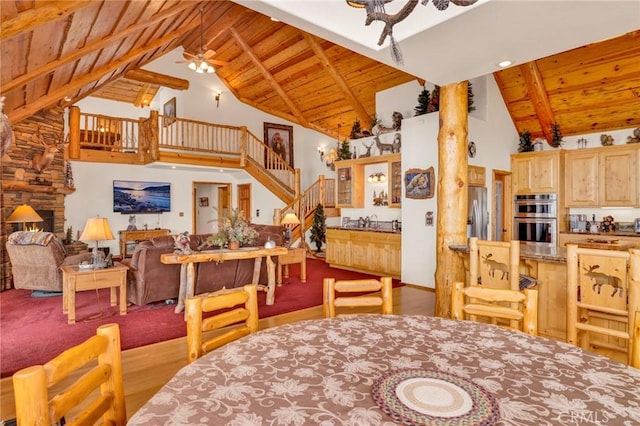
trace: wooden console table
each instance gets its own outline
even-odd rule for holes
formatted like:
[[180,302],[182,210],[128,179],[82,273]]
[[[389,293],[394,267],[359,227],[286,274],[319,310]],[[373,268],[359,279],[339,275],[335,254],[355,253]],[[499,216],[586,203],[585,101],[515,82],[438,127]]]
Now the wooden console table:
[[126,245],[128,241],[141,241],[148,240],[155,237],[161,236],[165,236],[171,234],[169,229],[151,229],[149,230],[123,230],[119,231],[120,247],[120,256],[124,259],[127,255],[126,249]]
[[64,265],[60,266],[63,276],[63,313],[68,315],[68,324],[75,324],[75,296],[77,292],[88,290],[106,288],[110,288],[110,298],[111,306],[115,306],[117,302],[116,293],[116,287],[119,287],[120,305],[120,315],[127,315],[126,279],[128,267],[117,262],[111,267],[102,269],[80,270],[78,265]]
[[270,249],[259,247],[248,247],[235,250],[222,249],[218,250],[210,250],[188,254],[180,254],[166,253],[161,255],[161,262],[165,264],[181,264],[180,286],[178,302],[175,309],[176,314],[183,311],[184,307],[184,299],[194,296],[195,284],[195,263],[215,261],[216,262],[222,262],[226,260],[255,259],[254,264],[254,270],[252,284],[258,285],[262,257],[266,258],[266,262],[268,275],[268,284],[266,287],[262,286],[258,286],[259,289],[267,291],[266,304],[271,306],[275,301],[275,287],[276,283],[275,264],[271,257],[283,255],[287,254],[288,250],[284,247],[277,247]]

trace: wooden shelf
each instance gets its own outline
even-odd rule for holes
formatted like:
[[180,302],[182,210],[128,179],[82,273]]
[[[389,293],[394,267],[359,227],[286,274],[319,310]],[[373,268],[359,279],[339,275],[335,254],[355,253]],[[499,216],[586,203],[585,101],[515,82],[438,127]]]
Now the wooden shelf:
[[59,193],[67,195],[75,192],[76,188],[58,187],[54,186],[38,185],[31,185],[27,183],[18,181],[5,181],[2,183],[4,191],[22,191],[38,193]]
[[338,167],[348,166],[355,165],[365,165],[372,164],[383,163],[391,161],[400,161],[400,153],[395,153],[391,154],[380,155],[367,157],[360,157],[355,159],[341,160],[335,161],[335,166]]

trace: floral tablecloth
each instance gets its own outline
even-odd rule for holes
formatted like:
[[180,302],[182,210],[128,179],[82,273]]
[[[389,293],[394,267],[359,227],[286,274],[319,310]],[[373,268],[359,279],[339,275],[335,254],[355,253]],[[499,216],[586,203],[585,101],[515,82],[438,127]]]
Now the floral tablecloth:
[[640,425],[640,371],[567,344],[477,323],[422,316],[402,316],[362,315],[299,322],[268,329],[238,340],[210,353],[182,369],[130,419],[129,425],[386,425],[397,424],[372,398],[372,388],[378,379],[396,371],[423,369],[437,372],[442,378],[453,375],[485,392],[499,407],[499,425],[572,425],[595,424]]

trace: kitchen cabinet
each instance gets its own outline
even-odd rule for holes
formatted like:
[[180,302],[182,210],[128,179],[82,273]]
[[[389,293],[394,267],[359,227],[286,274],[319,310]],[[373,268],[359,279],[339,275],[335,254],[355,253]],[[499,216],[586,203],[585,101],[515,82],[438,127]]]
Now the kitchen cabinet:
[[388,192],[389,196],[388,203],[388,207],[401,207],[402,191],[402,186],[403,180],[401,166],[400,154],[392,154],[397,158],[389,159],[389,175],[388,179],[389,185]]
[[564,156],[565,150],[557,149],[550,151],[529,152],[516,154],[512,154],[511,159],[512,181],[512,190],[514,195],[519,194],[554,193],[560,193],[563,174],[560,168],[561,160]]
[[340,163],[336,162],[336,208],[360,208],[364,207],[363,174],[363,164],[354,164],[344,161]]
[[401,274],[401,235],[397,233],[359,231],[344,229],[334,229],[328,228],[326,235],[326,262],[333,267],[393,277],[399,279]]
[[636,206],[640,205],[639,187],[640,175],[640,166],[638,165],[640,156],[640,146],[623,145],[568,151],[565,158],[566,173],[565,190],[565,207],[615,207]]
[[477,186],[486,187],[486,171],[485,167],[476,166],[468,165],[468,186]]
[[[640,248],[640,235],[636,236],[630,236],[614,235],[603,233],[598,234],[582,233],[560,233],[558,240],[558,247],[565,247],[567,243],[574,243],[579,241],[583,241],[591,239],[596,240],[616,240],[620,243],[629,243],[634,244],[635,248]],[[599,221],[601,218],[597,218]]]

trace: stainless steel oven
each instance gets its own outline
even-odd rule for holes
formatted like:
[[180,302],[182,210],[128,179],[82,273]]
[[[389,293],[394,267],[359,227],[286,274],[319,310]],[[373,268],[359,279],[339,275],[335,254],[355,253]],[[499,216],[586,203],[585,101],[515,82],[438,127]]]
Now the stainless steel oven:
[[557,198],[556,194],[535,194],[533,195],[516,195],[514,198],[514,239],[519,240],[523,244],[531,244],[553,246],[557,246]]

